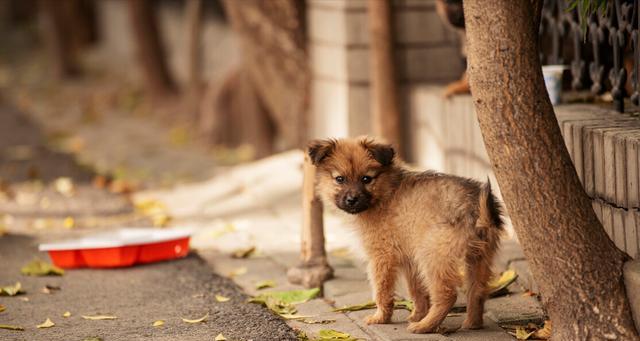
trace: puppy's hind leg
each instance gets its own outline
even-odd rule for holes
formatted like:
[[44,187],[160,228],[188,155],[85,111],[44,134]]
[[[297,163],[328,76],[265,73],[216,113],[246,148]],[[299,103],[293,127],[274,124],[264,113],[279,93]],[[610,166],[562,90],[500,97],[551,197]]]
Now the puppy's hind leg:
[[462,328],[469,329],[479,329],[483,327],[483,319],[484,305],[487,294],[487,284],[490,279],[491,275],[490,267],[486,259],[478,255],[469,254],[467,257],[466,279],[468,283],[467,300],[467,315],[462,325]]
[[405,270],[405,276],[410,296],[414,303],[414,308],[407,320],[411,322],[416,322],[425,317],[429,310],[430,305],[428,293],[424,280],[413,266],[407,266]]
[[387,255],[381,255],[371,259],[369,266],[369,274],[373,287],[374,295],[374,299],[377,306],[377,309],[374,315],[368,316],[364,319],[366,324],[385,324],[390,322],[393,313],[394,303],[393,299],[396,279],[397,275],[397,266],[393,259]]
[[438,328],[452,308],[456,300],[457,296],[456,288],[461,282],[459,273],[456,270],[456,265],[452,262],[445,262],[437,264],[430,263],[428,267],[429,281],[428,288],[431,306],[426,316],[418,322],[409,323],[408,330],[413,333],[431,333],[436,332]]

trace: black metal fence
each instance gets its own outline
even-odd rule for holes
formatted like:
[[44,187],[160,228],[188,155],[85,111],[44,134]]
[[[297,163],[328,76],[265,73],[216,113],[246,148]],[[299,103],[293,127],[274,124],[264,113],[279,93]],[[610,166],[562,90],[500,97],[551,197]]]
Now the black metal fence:
[[592,14],[587,20],[586,25],[581,25],[577,8],[568,12],[569,0],[545,0],[540,29],[542,60],[543,64],[553,64],[568,65],[570,70],[571,88],[579,91],[589,89],[595,96],[610,91],[615,109],[622,112],[626,104],[640,105],[640,78],[639,74],[640,52],[640,41],[638,35],[640,18],[638,14],[639,0],[609,0],[606,9],[600,13]]

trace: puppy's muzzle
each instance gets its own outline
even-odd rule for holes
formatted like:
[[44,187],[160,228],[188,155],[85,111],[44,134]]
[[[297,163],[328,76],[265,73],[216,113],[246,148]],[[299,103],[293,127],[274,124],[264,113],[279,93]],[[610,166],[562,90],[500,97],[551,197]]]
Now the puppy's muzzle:
[[368,193],[354,193],[348,192],[343,195],[336,201],[336,205],[345,212],[353,214],[359,213],[369,208],[371,197]]

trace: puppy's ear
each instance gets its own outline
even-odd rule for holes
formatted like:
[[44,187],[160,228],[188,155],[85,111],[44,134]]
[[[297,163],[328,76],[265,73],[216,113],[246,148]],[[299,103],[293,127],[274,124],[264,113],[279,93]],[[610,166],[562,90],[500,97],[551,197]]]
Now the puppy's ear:
[[308,154],[310,157],[312,162],[315,166],[319,166],[324,159],[330,155],[335,148],[336,142],[335,140],[328,139],[326,140],[315,140],[310,142],[308,146]]
[[395,152],[392,146],[387,144],[383,144],[370,141],[365,141],[364,146],[369,152],[372,157],[383,166],[388,166],[392,164],[395,156]]

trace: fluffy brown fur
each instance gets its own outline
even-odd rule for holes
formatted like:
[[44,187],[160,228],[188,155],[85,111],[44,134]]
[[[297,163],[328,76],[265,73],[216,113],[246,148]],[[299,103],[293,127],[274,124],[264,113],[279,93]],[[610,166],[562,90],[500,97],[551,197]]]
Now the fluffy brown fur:
[[313,141],[309,147],[309,154],[318,171],[318,192],[325,203],[334,205],[342,211],[352,214],[369,260],[369,276],[373,287],[374,299],[378,308],[374,315],[367,317],[366,324],[388,323],[392,316],[395,284],[399,275],[405,276],[415,308],[409,318],[409,331],[416,333],[435,332],[456,301],[457,289],[464,282],[459,270],[465,268],[467,291],[467,315],[462,328],[477,329],[483,326],[483,311],[487,285],[491,275],[490,267],[503,229],[500,206],[491,192],[489,183],[484,185],[473,180],[431,171],[419,172],[409,170],[396,156],[391,146],[366,138]]

